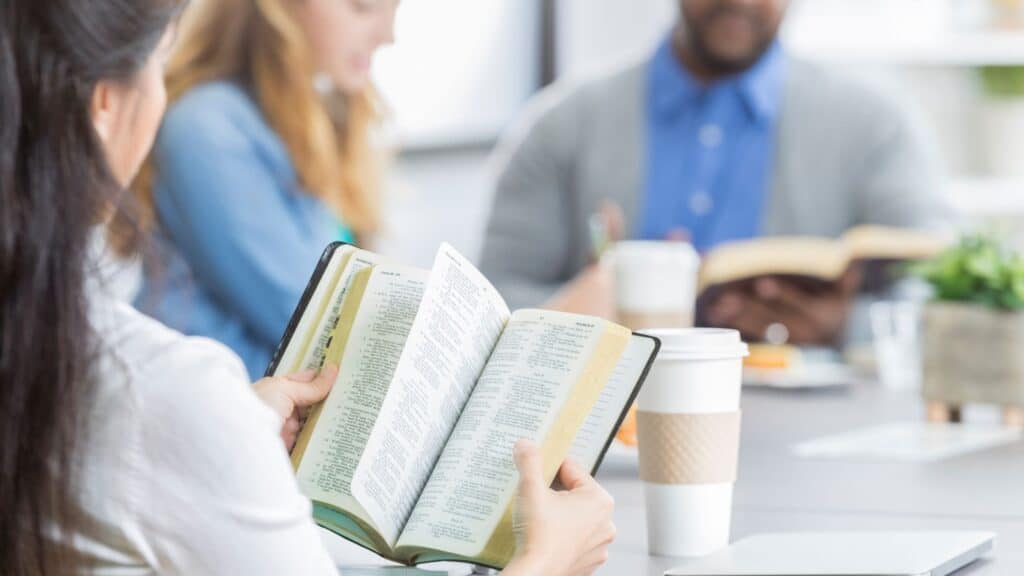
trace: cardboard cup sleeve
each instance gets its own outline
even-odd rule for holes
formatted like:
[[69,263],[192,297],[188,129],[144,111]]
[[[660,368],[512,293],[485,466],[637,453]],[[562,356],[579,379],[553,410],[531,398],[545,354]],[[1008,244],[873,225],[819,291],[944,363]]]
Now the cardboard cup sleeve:
[[677,413],[673,414],[639,411],[638,416],[639,463],[640,477],[645,482],[674,485],[733,483],[737,476],[741,412],[698,414]]

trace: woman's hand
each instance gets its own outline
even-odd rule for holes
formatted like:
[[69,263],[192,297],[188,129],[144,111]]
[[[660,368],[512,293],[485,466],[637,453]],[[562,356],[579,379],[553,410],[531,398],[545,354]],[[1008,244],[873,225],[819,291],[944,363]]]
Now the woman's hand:
[[503,573],[507,576],[528,576],[539,575],[564,576],[589,575],[607,560],[608,546],[614,539],[616,530],[612,520],[614,500],[589,474],[573,461],[567,460],[562,464],[558,477],[565,490],[557,491],[551,489],[543,476],[541,453],[533,443],[522,439],[515,446],[515,461],[521,475],[515,513],[516,520],[517,548],[516,556]]
[[305,409],[321,401],[326,397],[334,383],[338,372],[337,366],[329,364],[323,367],[318,374],[315,369],[284,377],[271,377],[262,379],[254,384],[254,391],[270,408],[283,419],[281,435],[288,450],[292,449],[300,429]]

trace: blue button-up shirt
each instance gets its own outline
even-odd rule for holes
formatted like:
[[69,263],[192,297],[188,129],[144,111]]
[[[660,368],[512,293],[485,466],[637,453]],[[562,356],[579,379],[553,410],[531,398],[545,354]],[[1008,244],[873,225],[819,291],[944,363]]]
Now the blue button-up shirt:
[[641,238],[658,239],[683,233],[700,252],[727,241],[754,237],[759,234],[772,174],[777,120],[779,113],[784,75],[784,60],[777,44],[768,50],[754,66],[739,75],[707,85],[692,76],[677,59],[668,39],[660,46],[649,66],[646,122],[648,151],[645,201],[639,213],[638,234]]

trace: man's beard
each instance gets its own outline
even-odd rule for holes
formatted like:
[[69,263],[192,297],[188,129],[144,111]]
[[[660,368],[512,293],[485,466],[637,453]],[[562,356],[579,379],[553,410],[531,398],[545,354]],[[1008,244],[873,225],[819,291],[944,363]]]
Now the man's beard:
[[[771,46],[776,36],[765,21],[747,11],[724,4],[717,6],[699,22],[686,22],[686,44],[699,65],[707,72],[716,76],[723,76],[741,73],[755,64]],[[729,13],[751,20],[751,26],[758,34],[756,45],[747,53],[739,57],[729,57],[716,53],[706,35],[714,20]]]

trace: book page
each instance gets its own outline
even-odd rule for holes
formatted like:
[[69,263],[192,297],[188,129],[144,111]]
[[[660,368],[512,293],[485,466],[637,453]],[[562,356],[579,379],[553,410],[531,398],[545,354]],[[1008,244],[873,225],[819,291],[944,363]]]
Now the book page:
[[575,438],[568,455],[590,472],[592,471],[609,439],[614,434],[621,416],[638,381],[646,367],[655,346],[654,341],[646,337],[633,336],[598,399]]
[[728,242],[711,250],[704,258],[700,272],[699,292],[709,287],[735,281],[770,275],[791,275],[815,278],[828,282],[838,280],[847,269],[851,261],[851,252],[845,243],[829,238],[807,237],[765,237],[752,240]]
[[392,378],[424,292],[428,277],[427,271],[395,266],[381,265],[362,273],[370,275],[339,364],[339,373],[334,386],[323,405],[297,470],[297,477],[302,492],[308,497],[363,516],[362,511],[351,495],[351,481]]
[[854,258],[860,260],[910,260],[932,258],[951,244],[951,238],[934,231],[927,231],[871,225],[861,225],[848,230],[841,239],[849,248]]
[[352,254],[356,249],[348,244],[335,249],[328,264],[303,312],[301,317],[274,372],[276,376],[288,375],[301,371],[309,344],[314,338],[315,330],[333,298],[340,277]]
[[348,259],[333,289],[330,299],[330,304],[319,317],[309,343],[304,352],[302,358],[295,371],[300,371],[319,368],[323,365],[326,353],[330,345],[344,304],[353,282],[359,272],[385,262],[386,258],[364,250],[355,250]]
[[[529,438],[544,446],[565,406],[570,401],[588,412],[598,396],[603,380],[593,387],[593,398],[573,397],[606,334],[609,323],[596,318],[539,310],[523,310],[513,315],[462,414],[400,538],[398,545],[435,549],[467,557],[480,554],[505,514],[514,495],[518,477],[513,458],[513,446],[519,438]],[[615,357],[607,359],[606,378],[617,361],[625,344],[624,335],[621,347],[611,351]],[[565,450],[587,413],[582,411],[567,438]]]
[[366,450],[367,457],[360,462],[352,483],[352,491],[384,538],[392,544],[396,541],[471,391],[482,371],[510,315],[508,308],[490,283],[462,255],[445,243],[438,252],[427,289]]

